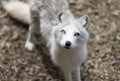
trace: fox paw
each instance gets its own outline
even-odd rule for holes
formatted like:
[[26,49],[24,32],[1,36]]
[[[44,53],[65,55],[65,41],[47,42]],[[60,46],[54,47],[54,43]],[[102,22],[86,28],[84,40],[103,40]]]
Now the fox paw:
[[30,51],[34,51],[33,50],[35,46],[34,43],[27,41],[25,45],[25,48]]

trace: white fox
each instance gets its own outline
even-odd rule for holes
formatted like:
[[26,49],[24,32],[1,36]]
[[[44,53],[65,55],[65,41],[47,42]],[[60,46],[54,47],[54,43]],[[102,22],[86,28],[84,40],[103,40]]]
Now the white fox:
[[[55,64],[59,66],[62,70],[64,74],[65,80],[66,81],[72,81],[72,77],[71,76],[73,71],[75,76],[75,81],[81,81],[80,74],[80,67],[81,65],[85,60],[87,56],[87,42],[89,38],[89,34],[87,30],[89,22],[89,20],[88,16],[85,15],[78,19],[75,18],[69,9],[68,3],[67,0],[31,0],[30,2],[30,6],[21,2],[17,1],[16,4],[12,4],[14,3],[12,2],[8,4],[4,5],[4,7],[8,12],[8,13],[12,14],[13,17],[25,23],[30,24],[28,36],[25,46],[28,50],[33,50],[34,46],[32,39],[34,31],[36,28],[40,28],[40,32],[45,39],[50,52],[51,58]],[[20,7],[18,8],[13,8],[7,5],[10,5],[18,7]],[[22,17],[21,16],[23,15],[18,15],[22,13],[23,14],[24,12],[24,17]],[[21,7],[23,6],[27,8],[25,8],[21,10]],[[25,12],[21,11],[25,9]],[[30,14],[29,12],[30,9]],[[17,15],[15,14],[18,13]],[[23,21],[22,20],[22,18],[23,18]],[[14,13],[15,12],[17,13]]]

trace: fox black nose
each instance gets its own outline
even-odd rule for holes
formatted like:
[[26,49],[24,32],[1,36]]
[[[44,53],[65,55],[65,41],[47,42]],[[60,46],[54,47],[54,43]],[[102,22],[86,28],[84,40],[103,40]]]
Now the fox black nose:
[[71,42],[70,41],[66,41],[65,45],[69,47],[70,45],[71,47]]

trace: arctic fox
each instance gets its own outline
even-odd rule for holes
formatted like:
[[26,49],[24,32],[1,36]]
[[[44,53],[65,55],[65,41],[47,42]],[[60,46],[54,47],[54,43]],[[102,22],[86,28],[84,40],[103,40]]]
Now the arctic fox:
[[[65,80],[66,81],[72,81],[72,72],[74,72],[75,77],[75,81],[81,81],[80,72],[80,67],[81,65],[85,60],[87,56],[87,42],[89,38],[89,34],[87,30],[88,28],[89,20],[88,16],[85,15],[80,18],[76,19],[73,15],[69,9],[69,6],[67,0],[31,0],[30,3],[30,14],[28,14],[29,8],[27,5],[22,4],[18,2],[16,7],[17,7],[21,7],[17,5],[23,5],[24,7],[26,6],[27,11],[23,12],[19,12],[19,9],[14,11],[17,13],[18,10],[19,14],[24,13],[26,16],[25,22],[28,21],[26,22],[30,25],[29,30],[28,37],[25,46],[28,50],[33,50],[34,46],[34,42],[32,40],[33,36],[34,37],[33,33],[35,32],[35,29],[40,28],[40,32],[45,39],[50,52],[51,58],[55,64],[59,66],[62,70],[64,74]],[[15,12],[9,11],[9,9],[13,9],[8,6],[6,8],[7,11],[12,14]],[[14,14],[18,17],[15,18],[19,19],[19,15]],[[9,5],[13,3],[11,1],[11,3]],[[23,21],[24,23],[24,19],[23,17]],[[20,17],[22,18],[21,15]],[[13,5],[15,5],[14,3]],[[14,8],[16,9],[18,8]],[[24,10],[23,8],[22,10]],[[30,20],[29,18],[30,16]],[[29,20],[29,24],[28,22]]]

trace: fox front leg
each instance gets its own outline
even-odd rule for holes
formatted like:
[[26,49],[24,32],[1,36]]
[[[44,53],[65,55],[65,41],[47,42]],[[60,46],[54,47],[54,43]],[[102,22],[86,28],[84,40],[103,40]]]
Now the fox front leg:
[[72,81],[72,72],[68,70],[64,69],[63,70],[65,81]]
[[81,81],[80,71],[80,67],[76,67],[74,71],[75,81]]

